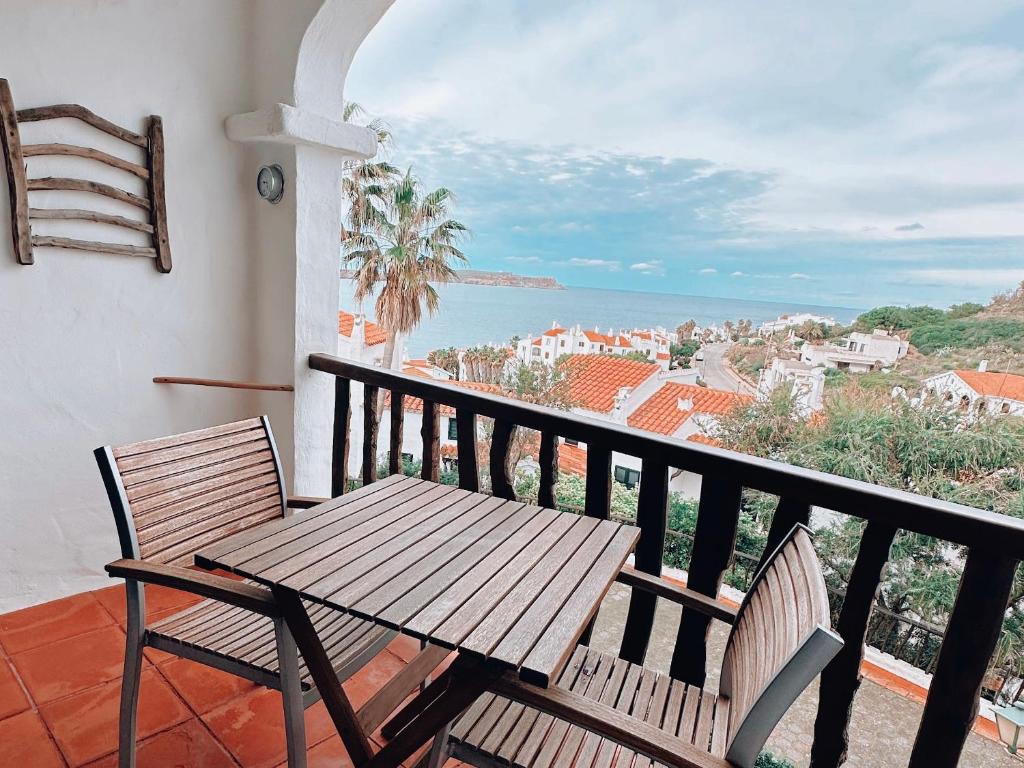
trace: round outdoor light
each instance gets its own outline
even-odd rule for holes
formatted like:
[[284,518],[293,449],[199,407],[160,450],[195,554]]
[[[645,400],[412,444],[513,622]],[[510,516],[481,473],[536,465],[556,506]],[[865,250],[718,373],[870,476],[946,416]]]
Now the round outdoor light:
[[1024,726],[1024,702],[1018,702],[1010,706],[994,708],[994,713],[998,730],[999,739],[1005,744],[1008,753],[1016,755],[1019,749],[1022,745],[1021,740],[1021,731]]
[[284,173],[279,165],[274,164],[272,165],[266,165],[260,168],[257,178],[257,189],[260,196],[272,204],[276,204],[282,199],[284,192]]

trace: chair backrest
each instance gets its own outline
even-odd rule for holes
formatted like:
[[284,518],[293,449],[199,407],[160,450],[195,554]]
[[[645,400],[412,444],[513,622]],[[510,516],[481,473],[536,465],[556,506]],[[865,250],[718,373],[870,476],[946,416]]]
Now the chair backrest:
[[726,647],[719,693],[730,700],[727,759],[737,766],[751,766],[775,726],[795,700],[839,651],[844,643],[830,627],[830,613],[826,586],[808,528],[798,524],[788,535],[759,571],[740,608]]
[[123,556],[167,564],[192,565],[194,552],[229,535],[283,516],[286,500],[280,462],[267,416],[122,446],[97,448],[95,453],[115,517]]

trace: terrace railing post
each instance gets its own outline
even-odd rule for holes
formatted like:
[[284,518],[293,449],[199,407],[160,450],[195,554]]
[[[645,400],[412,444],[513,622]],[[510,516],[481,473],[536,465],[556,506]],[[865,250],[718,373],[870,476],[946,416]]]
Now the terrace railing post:
[[349,380],[341,377],[335,377],[335,395],[333,425],[331,495],[335,497],[342,495],[347,489],[351,403],[351,388]]
[[495,419],[492,438],[492,443],[489,458],[489,466],[493,495],[512,500],[516,498],[512,475],[512,469],[509,465],[509,453],[516,428],[514,424],[502,419]]
[[837,768],[845,762],[848,748],[848,727],[855,695],[861,683],[861,664],[864,654],[865,640],[883,569],[887,561],[897,529],[884,523],[869,522],[865,528],[835,629],[844,640],[844,647],[822,672],[819,693],[819,704],[815,722],[811,758],[811,768]]
[[908,768],[955,768],[978,712],[981,687],[991,657],[1000,636],[1018,562],[1001,552],[973,547],[969,552],[957,596],[941,648]]
[[538,492],[538,504],[543,507],[554,508],[556,504],[556,495],[555,488],[558,478],[558,435],[552,432],[544,431],[541,435],[539,454],[540,474],[540,480]]
[[390,401],[389,454],[389,474],[398,474],[403,472],[402,456],[404,421],[404,395],[396,390],[392,390]]
[[479,474],[477,454],[477,417],[474,413],[461,408],[456,411],[459,488],[473,492],[479,492]]
[[377,449],[379,433],[379,414],[377,408],[378,394],[379,390],[377,386],[364,385],[363,406],[363,436],[362,481],[365,486],[377,481]]
[[[742,492],[742,486],[738,479],[719,475],[703,475],[698,513],[689,568],[687,587],[716,599],[723,576],[734,551]],[[670,669],[671,676],[690,685],[704,686],[706,674],[707,636],[711,618],[696,611],[683,608]]]
[[[635,551],[635,569],[657,576],[661,575],[664,551],[668,496],[668,465],[659,458],[648,458],[643,461],[638,503],[637,524],[641,530],[640,538]],[[657,597],[650,592],[632,589],[619,657],[636,664],[642,664],[647,650],[654,621]]]
[[421,474],[423,479],[433,482],[439,482],[439,444],[440,422],[439,408],[435,402],[424,399],[423,404],[421,435],[423,449],[422,470]]

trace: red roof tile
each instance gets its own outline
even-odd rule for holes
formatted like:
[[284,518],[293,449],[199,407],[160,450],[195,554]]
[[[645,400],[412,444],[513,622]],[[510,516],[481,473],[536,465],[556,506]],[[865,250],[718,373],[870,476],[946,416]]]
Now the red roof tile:
[[721,446],[721,442],[717,439],[706,435],[702,433],[695,433],[688,436],[686,439],[693,442],[710,446],[719,447]]
[[670,358],[670,354],[668,353],[657,353],[656,357],[657,357],[658,360],[669,360]]
[[[364,335],[367,346],[374,346],[386,342],[386,332],[378,325],[368,320],[365,321]],[[351,338],[353,330],[355,316],[351,313],[343,311],[339,311],[338,316],[338,331],[340,335]]]
[[[467,389],[494,394],[502,394],[498,386],[485,383],[462,381],[448,381],[445,383]],[[423,399],[406,395],[403,402],[405,412],[423,413]],[[441,403],[439,410],[441,416],[451,417],[455,415],[455,408]],[[390,391],[385,393],[384,408],[390,408]]]
[[544,332],[543,335],[545,336],[554,337],[566,332],[564,328],[559,327],[555,327]]
[[992,372],[982,372],[974,370],[956,370],[955,373],[972,389],[980,395],[991,397],[997,397],[1020,401],[1024,401],[1024,376],[1015,374]]
[[636,387],[661,371],[657,364],[637,361],[611,355],[572,355],[566,360],[565,368],[570,388],[570,397],[578,407],[597,412],[608,413],[614,406],[614,399],[621,387]]
[[[695,413],[714,415],[721,415],[727,413],[735,407],[752,401],[751,397],[731,392],[684,384],[670,382],[663,385],[658,391],[639,406],[627,419],[628,425],[635,428],[671,436]],[[684,411],[679,408],[679,399],[692,401],[692,409]]]

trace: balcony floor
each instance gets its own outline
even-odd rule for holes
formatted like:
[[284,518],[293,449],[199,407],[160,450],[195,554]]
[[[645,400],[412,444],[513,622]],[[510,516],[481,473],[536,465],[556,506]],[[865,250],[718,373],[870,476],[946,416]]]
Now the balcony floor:
[[[116,586],[94,592],[84,593],[0,616],[0,764],[36,768],[116,767],[117,712],[123,654],[125,607],[122,587]],[[139,768],[271,768],[284,765],[285,755],[280,694],[236,677],[150,648],[146,650],[139,718]],[[855,706],[849,765],[861,768],[901,768],[906,765],[921,710],[920,702],[865,680]],[[773,735],[768,747],[806,767],[817,693],[807,691]],[[416,653],[416,642],[400,637],[344,686],[357,707]],[[349,766],[349,761],[321,702],[305,712],[310,768]],[[603,606],[593,644],[603,650],[617,651],[628,600],[627,590],[615,586]],[[966,768],[1018,768],[1021,764],[988,739],[972,733],[960,765]],[[657,669],[666,666],[679,609],[667,605],[660,607],[648,662]],[[147,612],[151,620],[177,611],[195,600],[186,594],[157,587],[147,587]],[[709,667],[717,667],[726,635],[720,626],[712,634]]]

